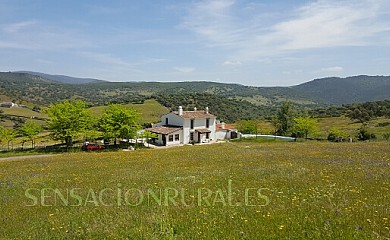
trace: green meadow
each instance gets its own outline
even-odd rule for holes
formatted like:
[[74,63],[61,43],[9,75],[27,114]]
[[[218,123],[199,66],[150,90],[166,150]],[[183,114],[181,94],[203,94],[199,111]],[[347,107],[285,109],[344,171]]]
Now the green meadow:
[[390,239],[390,155],[388,142],[342,143],[302,142],[271,142],[241,141],[220,144],[187,146],[154,150],[144,149],[134,151],[77,153],[72,153],[41,157],[5,160],[0,160],[0,239],[197,239]]

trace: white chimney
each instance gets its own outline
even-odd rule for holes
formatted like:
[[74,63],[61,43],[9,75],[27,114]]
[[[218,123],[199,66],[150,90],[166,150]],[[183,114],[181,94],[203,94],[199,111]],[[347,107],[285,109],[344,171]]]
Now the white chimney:
[[181,116],[183,115],[183,110],[182,106],[179,106],[178,111],[178,115]]
[[205,109],[205,113],[208,114],[209,112],[209,108],[207,106]]
[[225,123],[223,122],[221,122],[221,129],[225,129]]
[[194,107],[194,111],[197,111],[197,109],[198,108]]

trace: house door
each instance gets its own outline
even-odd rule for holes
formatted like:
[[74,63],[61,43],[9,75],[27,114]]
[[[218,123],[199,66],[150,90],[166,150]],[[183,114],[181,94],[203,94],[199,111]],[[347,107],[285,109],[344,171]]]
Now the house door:
[[202,133],[198,132],[198,143],[202,142],[201,141],[201,134]]
[[166,135],[162,135],[162,137],[163,145],[166,146]]
[[231,135],[231,139],[235,139],[239,136],[237,136],[237,132],[232,132],[230,133]]

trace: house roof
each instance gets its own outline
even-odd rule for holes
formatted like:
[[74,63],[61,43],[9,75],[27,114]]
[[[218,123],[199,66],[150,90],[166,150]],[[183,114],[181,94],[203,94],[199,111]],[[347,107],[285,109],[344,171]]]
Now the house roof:
[[216,118],[216,116],[212,114],[208,113],[204,112],[206,111],[198,110],[200,111],[183,111],[183,114],[180,116],[178,112],[173,112],[177,115],[183,118],[188,119],[203,119],[212,118]]
[[209,133],[212,132],[208,129],[195,129],[196,132],[203,133]]
[[182,127],[174,126],[158,126],[160,127],[156,127],[145,129],[148,131],[153,132],[151,133],[164,134],[169,134],[179,130],[183,128]]
[[235,124],[226,124],[225,122],[224,127],[223,129],[222,126],[223,124],[222,123],[218,123],[217,125],[216,123],[216,129],[217,131],[224,130],[235,130],[236,128]]

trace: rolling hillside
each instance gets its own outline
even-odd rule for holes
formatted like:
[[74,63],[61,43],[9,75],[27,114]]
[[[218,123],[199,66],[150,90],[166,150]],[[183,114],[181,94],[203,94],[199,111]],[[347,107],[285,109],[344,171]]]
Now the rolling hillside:
[[306,94],[306,95],[324,102],[332,104],[345,104],[357,102],[361,102],[385,100],[390,98],[390,77],[386,76],[363,76],[348,77],[346,78],[328,78],[318,79],[293,87],[293,89]]
[[29,73],[3,72],[0,75],[0,95],[7,96],[12,99],[28,101],[38,104],[45,104],[71,98],[81,98],[93,105],[101,105],[107,103],[117,103],[142,102],[152,96],[161,95],[196,93],[210,94],[235,101],[244,100],[254,105],[275,107],[285,100],[289,100],[299,105],[311,108],[329,104],[343,104],[390,99],[390,76],[360,76],[344,78],[330,78],[318,79],[292,87],[258,87],[212,82],[115,82],[98,81],[93,79],[83,79],[61,76],[34,73],[34,75]]
[[90,78],[81,78],[73,77],[62,75],[54,75],[36,72],[26,71],[19,71],[15,73],[25,73],[40,77],[57,82],[67,84],[78,84],[91,83],[102,82],[103,80],[94,79]]

